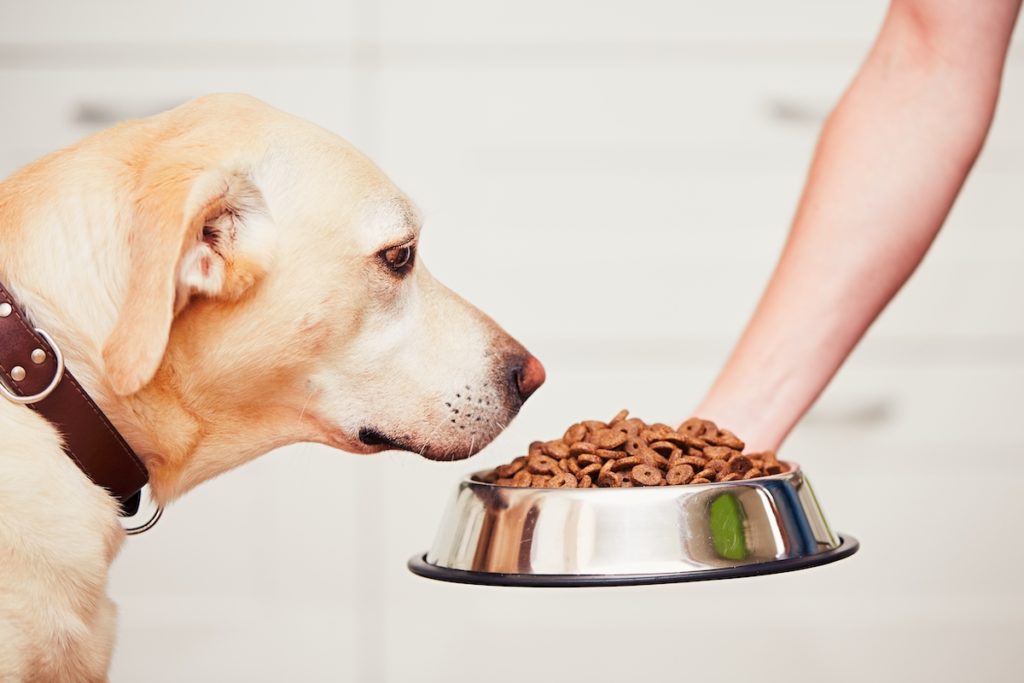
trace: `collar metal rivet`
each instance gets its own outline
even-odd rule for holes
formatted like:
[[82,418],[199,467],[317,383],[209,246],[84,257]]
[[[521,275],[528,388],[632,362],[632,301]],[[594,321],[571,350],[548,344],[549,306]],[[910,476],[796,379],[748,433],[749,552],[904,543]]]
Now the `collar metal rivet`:
[[36,364],[42,364],[46,359],[46,355],[44,349],[37,348],[32,351],[31,356],[31,360]]
[[12,379],[16,381],[20,381],[24,380],[26,376],[26,372],[23,367],[19,366],[15,366],[10,373]]
[[0,304],[0,318],[6,318],[11,314],[13,310],[11,305],[5,302]]

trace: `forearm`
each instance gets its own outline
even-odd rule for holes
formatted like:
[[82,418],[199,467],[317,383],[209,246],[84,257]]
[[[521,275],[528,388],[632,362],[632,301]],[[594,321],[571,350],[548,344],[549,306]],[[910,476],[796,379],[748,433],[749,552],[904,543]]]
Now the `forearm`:
[[694,414],[721,422],[748,439],[751,449],[775,449],[828,383],[857,342],[920,262],[945,219],[983,143],[994,111],[1009,30],[1002,45],[979,57],[969,47],[944,52],[927,43],[916,16],[895,5],[863,67],[824,128],[787,244],[755,314],[714,386]]

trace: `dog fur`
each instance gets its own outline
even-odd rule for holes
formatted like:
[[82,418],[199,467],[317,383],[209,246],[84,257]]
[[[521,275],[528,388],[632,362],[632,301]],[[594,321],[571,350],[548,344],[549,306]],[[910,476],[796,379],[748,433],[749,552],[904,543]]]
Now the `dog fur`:
[[[358,454],[396,447],[436,459],[467,458],[495,437],[544,378],[539,364],[495,323],[436,281],[420,262],[395,273],[385,255],[418,242],[421,219],[411,202],[367,159],[337,136],[243,95],[207,96],[149,119],[127,122],[33,163],[0,184],[0,277],[40,327],[50,332],[64,352],[70,368],[145,462],[150,472],[152,496],[164,504],[204,481],[274,448],[300,441],[319,442]],[[124,538],[113,499],[87,479],[63,452],[56,429],[29,409],[0,401],[0,681],[104,681],[115,632],[115,608],[105,593],[108,569]],[[528,390],[515,389],[526,367]]]

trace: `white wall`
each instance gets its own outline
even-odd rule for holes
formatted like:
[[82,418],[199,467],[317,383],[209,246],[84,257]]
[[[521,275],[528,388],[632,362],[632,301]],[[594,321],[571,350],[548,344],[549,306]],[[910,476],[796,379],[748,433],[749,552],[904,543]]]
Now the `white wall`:
[[448,494],[460,474],[505,460],[537,436],[554,435],[580,417],[608,416],[625,405],[647,419],[680,419],[696,403],[750,310],[783,239],[822,118],[860,62],[886,3],[742,0],[738,2],[381,0],[271,3],[0,1],[0,169],[2,173],[122,117],[142,115],[210,91],[246,91],[331,128],[358,144],[422,205],[427,218],[423,254],[436,274],[502,322],[547,364],[550,379],[504,436],[472,462],[441,466],[405,454],[361,458],[306,445],[287,448],[202,487],[172,507],[154,532],[130,541],[115,566],[111,590],[121,608],[121,630],[112,681],[377,681],[668,680],[903,681],[1017,680],[1024,605],[1017,483],[1024,474],[1018,425],[1024,374],[1024,205],[1024,54],[1019,43],[1010,60],[1001,108],[987,149],[932,254],[788,445],[786,455],[808,469],[835,528],[859,536],[864,549],[850,561],[806,572],[742,581],[615,590],[508,590],[435,584],[408,574],[404,561],[428,546]]

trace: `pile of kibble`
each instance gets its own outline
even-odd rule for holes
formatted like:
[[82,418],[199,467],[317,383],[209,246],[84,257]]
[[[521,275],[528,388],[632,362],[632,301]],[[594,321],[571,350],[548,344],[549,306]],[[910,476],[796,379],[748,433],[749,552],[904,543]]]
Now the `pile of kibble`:
[[560,439],[531,443],[527,454],[480,476],[483,481],[505,486],[551,488],[626,487],[697,484],[732,481],[782,473],[787,469],[772,451],[743,454],[745,444],[732,433],[707,420],[692,417],[675,429],[662,423],[648,424],[623,410],[608,423],[590,420],[571,425]]

